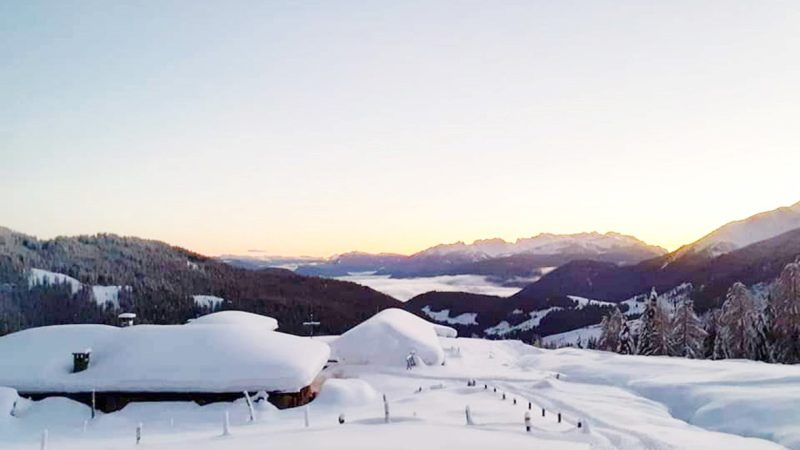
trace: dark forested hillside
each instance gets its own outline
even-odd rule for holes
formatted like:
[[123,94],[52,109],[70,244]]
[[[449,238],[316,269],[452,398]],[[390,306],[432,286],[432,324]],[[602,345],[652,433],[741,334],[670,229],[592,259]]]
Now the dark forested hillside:
[[[534,336],[546,336],[597,323],[610,309],[611,305],[593,304],[580,305],[578,301],[565,296],[555,296],[536,299],[518,299],[458,292],[434,292],[418,295],[404,304],[405,309],[425,319],[456,328],[460,335],[494,338],[531,340]],[[431,317],[430,312],[442,314],[446,310],[448,318],[455,318],[463,314],[474,314],[474,323],[467,324],[450,321],[437,320],[436,316]],[[508,330],[501,330],[493,333],[491,329],[504,323],[507,324]],[[538,324],[534,325],[531,321],[538,318]]]
[[[227,300],[218,309],[236,309],[266,314],[278,318],[282,331],[303,333],[302,323],[312,312],[322,323],[318,332],[338,334],[381,309],[401,305],[395,299],[354,283],[296,275],[289,270],[269,269],[254,271],[237,268],[193,252],[156,241],[106,234],[41,240],[0,227],[0,334],[32,326],[67,323],[114,323],[118,310],[108,305],[99,305],[93,300],[90,287],[94,285],[130,287],[119,291],[120,310],[136,312],[140,323],[181,323],[199,314],[208,312],[208,308],[194,304],[193,295],[214,295]],[[29,286],[28,277],[32,268],[60,273],[76,279],[86,285],[75,292],[69,286],[56,284]]]

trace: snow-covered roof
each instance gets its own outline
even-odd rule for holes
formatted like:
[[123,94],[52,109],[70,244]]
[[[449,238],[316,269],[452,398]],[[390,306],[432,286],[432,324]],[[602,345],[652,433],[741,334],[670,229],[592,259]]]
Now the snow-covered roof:
[[[240,392],[244,390],[295,392],[310,384],[328,360],[331,349],[323,342],[276,332],[263,328],[195,324],[190,326],[180,325],[144,325],[121,328],[102,325],[64,325],[28,329],[0,338],[0,386],[9,386],[21,392],[85,392],[92,391],[181,392]],[[89,366],[85,371],[73,373],[73,353],[87,348],[93,349]]]
[[275,331],[278,327],[278,321],[272,317],[241,311],[221,311],[214,313],[208,314],[192,320],[190,324],[195,325],[199,324],[206,325],[228,325],[251,326]]
[[444,352],[433,324],[406,311],[392,308],[380,312],[364,322],[351,329],[332,342],[331,346],[335,356],[348,363],[355,364],[375,364],[400,366],[405,365],[406,358],[412,351],[426,364],[432,365],[441,363],[444,359]]

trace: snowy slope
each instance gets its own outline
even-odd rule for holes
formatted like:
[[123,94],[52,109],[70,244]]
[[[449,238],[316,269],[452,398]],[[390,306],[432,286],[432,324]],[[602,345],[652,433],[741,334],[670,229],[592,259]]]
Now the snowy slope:
[[209,295],[193,295],[193,300],[196,305],[201,307],[212,308],[220,305],[224,303],[225,299],[217,296]]
[[602,331],[600,325],[592,325],[590,326],[552,335],[542,338],[542,342],[546,345],[552,345],[557,347],[574,346],[580,345],[583,346],[591,339],[599,339]]
[[774,210],[760,213],[745,219],[729,223],[717,229],[684,249],[678,251],[681,255],[691,252],[707,252],[713,257],[738,249],[757,242],[771,238],[800,227],[800,201],[792,206],[779,208]]
[[28,280],[29,286],[63,284],[65,283],[69,285],[73,294],[77,293],[82,287],[82,283],[76,279],[60,273],[52,272],[41,269],[31,268]]
[[446,309],[439,311],[434,311],[428,306],[426,306],[421,309],[427,316],[439,322],[444,322],[449,324],[472,325],[477,325],[476,319],[477,315],[476,313],[463,313],[453,317],[450,316],[450,310]]
[[[31,268],[28,278],[28,286],[63,284],[68,284],[73,294],[77,293],[84,285],[78,280],[67,275],[36,268]],[[119,286],[105,286],[95,285],[91,287],[93,297],[96,303],[101,306],[109,304],[115,308],[119,308],[119,294],[121,290],[130,288]]]

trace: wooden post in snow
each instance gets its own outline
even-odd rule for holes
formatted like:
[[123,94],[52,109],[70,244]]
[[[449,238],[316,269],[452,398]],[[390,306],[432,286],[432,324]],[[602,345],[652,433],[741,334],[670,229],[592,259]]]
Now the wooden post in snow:
[[226,436],[230,435],[229,411],[225,411],[223,417],[223,431],[222,436]]
[[96,415],[96,392],[93,388],[91,395],[91,418],[94,419]]
[[470,407],[468,404],[465,409],[466,424],[469,426],[474,425],[474,423],[472,419]]
[[249,418],[249,422],[254,422],[255,420],[255,413],[253,404],[250,396],[248,392],[244,390],[244,395],[246,400],[247,408],[248,406]]
[[384,415],[385,423],[389,423],[390,421],[390,413],[388,401],[384,400]]
[[140,423],[137,425],[136,432],[136,443],[138,446],[141,442],[142,438],[143,425],[144,424]]
[[526,432],[530,432],[531,430],[531,421],[530,412],[528,411],[526,411],[524,415],[524,421],[526,429]]
[[561,423],[562,419],[561,412],[559,412],[557,416],[558,423]]

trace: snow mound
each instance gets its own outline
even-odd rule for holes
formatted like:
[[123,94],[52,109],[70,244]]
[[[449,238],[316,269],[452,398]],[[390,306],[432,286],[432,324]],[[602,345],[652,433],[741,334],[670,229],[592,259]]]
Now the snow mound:
[[441,364],[444,359],[444,352],[432,324],[408,312],[395,308],[382,311],[343,334],[331,344],[334,353],[340,360],[352,364],[372,364],[398,366],[404,366],[408,355],[413,351],[422,362],[429,365]]
[[443,325],[433,324],[434,330],[437,336],[448,338],[456,338],[458,334],[457,335],[457,330],[451,327],[445,326]]
[[273,331],[277,329],[279,325],[277,320],[271,317],[242,311],[222,311],[198,317],[189,323],[195,325],[228,325],[251,326]]
[[332,407],[353,406],[359,406],[377,402],[379,399],[379,395],[371,385],[365,381],[360,379],[328,379],[323,385],[321,390],[313,403],[314,406],[328,406]]
[[0,386],[0,424],[8,417],[10,417],[12,411],[15,403],[19,398],[17,391],[14,389]]

